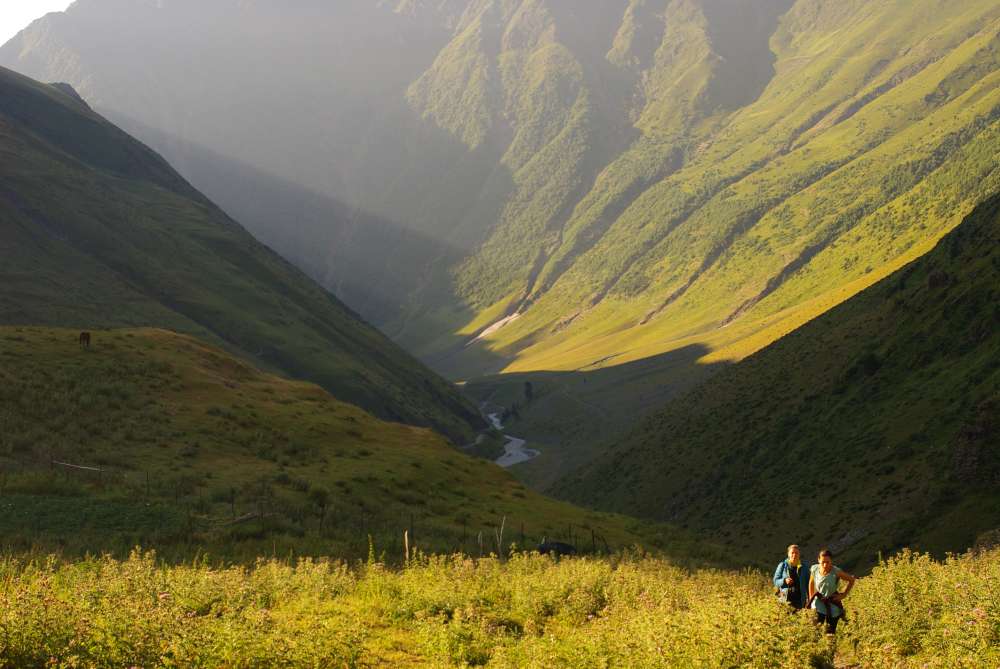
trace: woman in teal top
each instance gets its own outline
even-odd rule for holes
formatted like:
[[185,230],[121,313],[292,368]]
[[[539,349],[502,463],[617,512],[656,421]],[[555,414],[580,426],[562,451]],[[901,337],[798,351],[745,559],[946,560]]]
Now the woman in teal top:
[[[809,590],[809,596],[812,603],[812,608],[816,611],[818,623],[826,625],[827,634],[834,634],[838,623],[843,616],[844,612],[842,603],[853,587],[856,580],[854,576],[835,567],[832,562],[832,553],[827,549],[823,549],[819,555],[818,564],[812,566],[810,571]],[[839,592],[839,584],[841,580],[846,581],[848,585],[844,592]]]

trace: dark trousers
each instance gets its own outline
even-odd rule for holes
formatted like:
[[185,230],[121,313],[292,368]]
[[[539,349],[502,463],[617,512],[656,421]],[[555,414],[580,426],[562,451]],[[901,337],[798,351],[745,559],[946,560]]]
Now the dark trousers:
[[817,621],[820,625],[825,623],[827,634],[835,634],[838,623],[840,619],[840,616],[836,617],[831,617],[824,614],[817,613]]
[[794,591],[790,590],[788,594],[787,603],[795,609],[800,609],[803,607],[800,594],[798,591]]

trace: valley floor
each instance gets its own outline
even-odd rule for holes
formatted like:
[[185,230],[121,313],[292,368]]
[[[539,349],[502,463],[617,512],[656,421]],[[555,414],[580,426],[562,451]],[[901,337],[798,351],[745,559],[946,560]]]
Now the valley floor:
[[988,667],[1000,662],[1000,602],[994,590],[1000,574],[1000,550],[936,562],[924,556],[903,552],[861,580],[849,599],[850,618],[836,639],[825,638],[808,613],[793,614],[775,601],[766,575],[747,571],[685,571],[661,559],[629,554],[610,559],[553,559],[531,555],[513,555],[508,559],[416,556],[402,569],[392,570],[373,559],[352,565],[331,561],[258,561],[254,567],[211,567],[203,560],[171,567],[137,550],[128,559],[94,558],[74,562],[14,557],[0,558],[0,667],[126,667],[196,666],[379,667],[458,666],[523,667],[783,667]]

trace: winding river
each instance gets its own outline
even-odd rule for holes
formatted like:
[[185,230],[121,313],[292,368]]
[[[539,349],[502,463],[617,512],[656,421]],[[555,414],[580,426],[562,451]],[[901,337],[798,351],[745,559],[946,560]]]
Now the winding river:
[[[507,442],[504,446],[505,453],[494,462],[504,468],[508,468],[518,464],[532,460],[540,455],[540,451],[526,448],[526,440],[510,436],[505,434],[504,436]],[[493,413],[486,415],[489,422],[498,430],[503,430],[503,425],[499,413]]]

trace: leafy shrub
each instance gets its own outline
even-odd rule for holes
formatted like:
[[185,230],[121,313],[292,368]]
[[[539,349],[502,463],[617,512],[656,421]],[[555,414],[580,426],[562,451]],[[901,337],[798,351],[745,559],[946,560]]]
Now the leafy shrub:
[[810,612],[795,613],[775,602],[765,575],[750,572],[686,571],[660,559],[623,555],[610,559],[552,559],[535,555],[512,555],[508,560],[415,555],[405,569],[391,570],[371,557],[355,567],[329,560],[260,560],[252,567],[214,567],[204,562],[169,566],[136,549],[128,559],[90,558],[73,563],[17,558],[0,559],[0,667],[40,666],[65,667],[177,666],[286,667],[419,666],[565,667],[832,668],[836,645],[842,664],[874,669],[996,666],[1000,658],[1000,602],[993,595],[1000,572],[1000,550],[937,561],[907,551],[879,566],[872,575],[861,580],[851,596],[850,617],[835,642],[825,638]]

